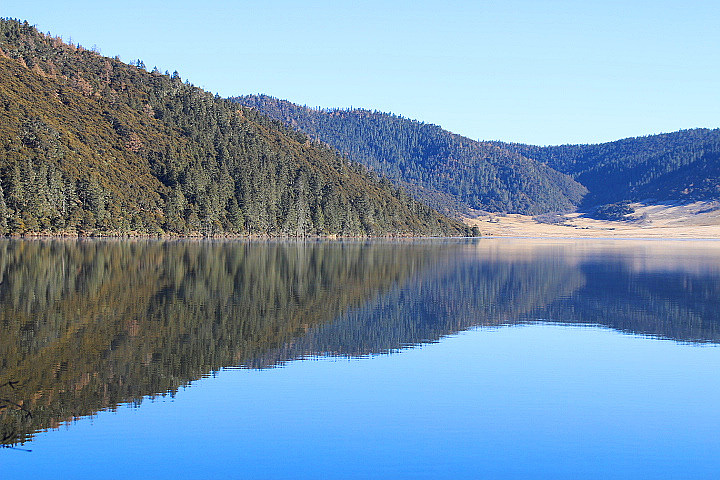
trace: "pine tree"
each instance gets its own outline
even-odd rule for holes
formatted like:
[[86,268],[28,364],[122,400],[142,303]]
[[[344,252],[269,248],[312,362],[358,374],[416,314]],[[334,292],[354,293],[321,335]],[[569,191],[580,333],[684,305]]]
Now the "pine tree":
[[8,210],[5,202],[4,193],[2,189],[2,185],[0,183],[0,234],[4,235],[8,233],[8,223],[7,218]]

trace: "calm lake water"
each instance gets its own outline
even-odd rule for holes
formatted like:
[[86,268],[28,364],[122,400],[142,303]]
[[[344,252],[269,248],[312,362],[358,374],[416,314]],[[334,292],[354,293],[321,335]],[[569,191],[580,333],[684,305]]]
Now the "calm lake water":
[[616,478],[719,478],[720,452],[720,241],[651,241],[479,239],[470,241],[322,242],[0,241],[0,440],[0,469],[3,478],[160,478],[335,479]]

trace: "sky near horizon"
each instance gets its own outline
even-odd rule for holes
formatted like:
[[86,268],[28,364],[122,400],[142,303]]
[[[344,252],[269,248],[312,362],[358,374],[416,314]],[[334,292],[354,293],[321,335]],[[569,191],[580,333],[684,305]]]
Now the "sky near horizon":
[[314,107],[356,107],[389,112],[434,124],[476,140],[498,140],[536,144],[593,143],[696,127],[720,128],[720,1],[552,1],[534,0],[480,1],[322,1],[256,0],[219,2],[128,0],[123,2],[22,0],[0,0],[0,16],[26,20],[41,30],[89,48],[95,46],[106,56],[119,56],[125,62],[142,59],[148,69],[177,70],[183,79],[221,96],[261,93]]

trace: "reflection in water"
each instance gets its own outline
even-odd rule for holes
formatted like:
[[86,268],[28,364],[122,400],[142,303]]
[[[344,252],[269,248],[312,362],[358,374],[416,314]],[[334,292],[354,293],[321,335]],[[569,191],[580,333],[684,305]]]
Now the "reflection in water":
[[477,326],[489,327],[530,322],[544,322],[604,326],[628,333],[687,342],[720,343],[720,243],[656,242],[620,242],[493,240],[457,247],[453,252],[404,284],[397,284],[392,290],[375,301],[350,310],[332,323],[320,324],[298,340],[256,359],[253,367],[268,366],[287,359],[328,354],[355,356],[390,352],[420,343],[436,341],[442,337]]
[[375,247],[359,243],[310,244],[292,243],[127,242],[5,241],[0,244],[0,358],[2,362],[0,382],[17,381],[19,386],[1,395],[33,412],[31,417],[11,405],[3,408],[1,437],[8,443],[25,439],[27,433],[125,402],[140,402],[145,395],[173,393],[183,384],[226,366],[248,363],[269,349],[290,341],[317,323],[329,322],[349,307],[366,302],[429,263],[429,246],[405,248],[398,243]]
[[627,332],[691,342],[720,342],[720,245],[685,242],[535,242],[525,241],[317,243],[242,242],[66,241],[0,241],[0,438],[7,446],[30,439],[33,432],[127,402],[139,403],[147,395],[173,393],[182,385],[227,366],[267,367],[304,356],[329,355],[358,356],[389,352],[478,326],[497,326],[529,321],[599,324]]

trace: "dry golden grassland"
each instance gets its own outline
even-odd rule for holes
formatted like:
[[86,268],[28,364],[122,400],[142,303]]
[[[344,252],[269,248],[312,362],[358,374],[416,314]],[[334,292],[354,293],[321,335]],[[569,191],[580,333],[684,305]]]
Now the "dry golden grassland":
[[463,218],[466,224],[479,227],[483,236],[568,238],[574,237],[611,238],[705,238],[720,239],[720,201],[712,202],[697,202],[689,204],[660,204],[656,205],[632,204],[636,212],[626,221],[613,221],[592,219],[581,213],[571,213],[554,216],[537,217],[515,214],[494,214],[479,212],[471,218]]

